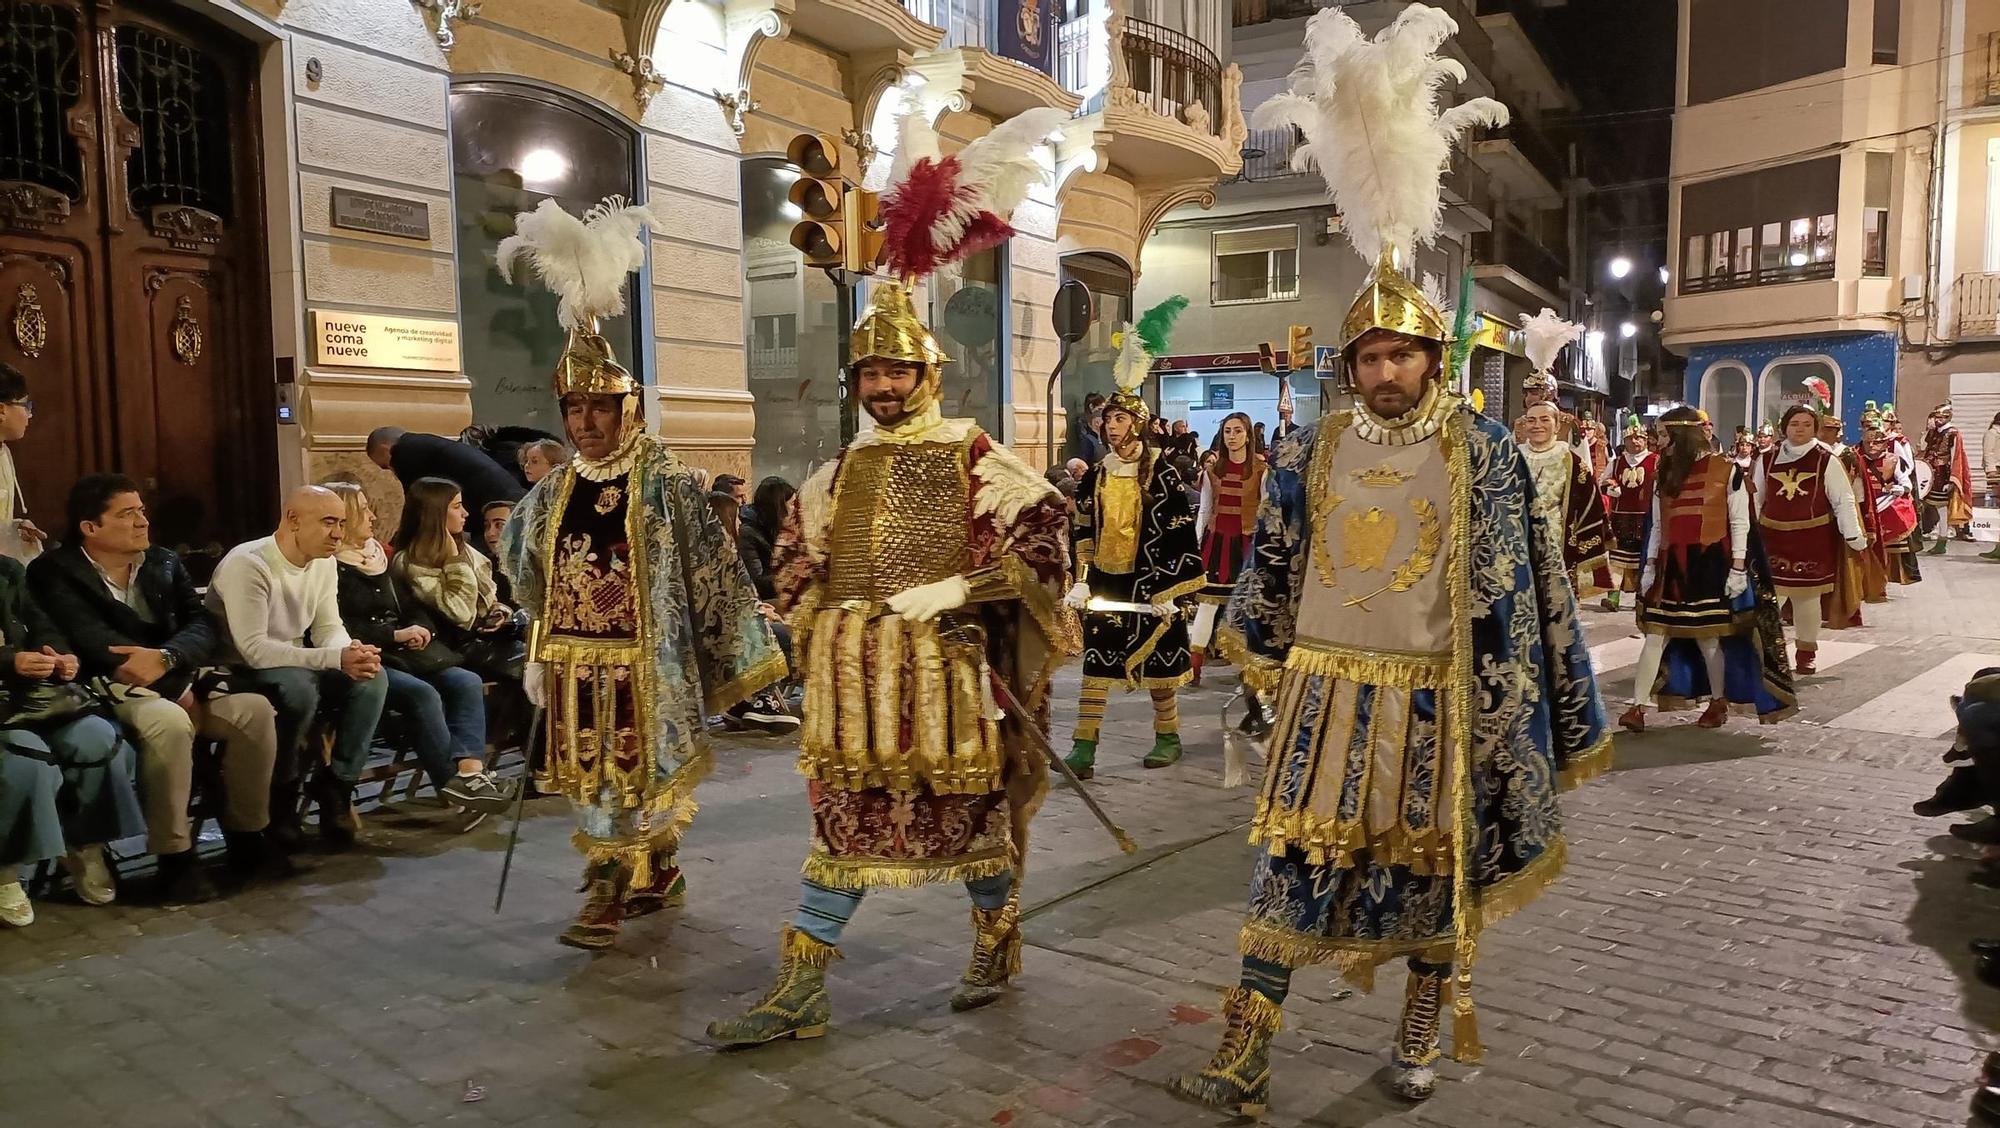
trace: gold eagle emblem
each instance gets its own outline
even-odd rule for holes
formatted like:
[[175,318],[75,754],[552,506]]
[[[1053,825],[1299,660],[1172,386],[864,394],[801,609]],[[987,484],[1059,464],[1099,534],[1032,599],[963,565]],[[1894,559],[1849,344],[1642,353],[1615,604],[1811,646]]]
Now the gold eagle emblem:
[[1343,566],[1363,571],[1374,571],[1384,566],[1398,529],[1397,517],[1377,507],[1371,507],[1365,511],[1349,511],[1343,522]]
[[1803,495],[1812,479],[1818,477],[1818,473],[1813,471],[1798,470],[1794,471],[1772,471],[1771,478],[1779,484],[1781,497],[1785,500],[1794,500]]

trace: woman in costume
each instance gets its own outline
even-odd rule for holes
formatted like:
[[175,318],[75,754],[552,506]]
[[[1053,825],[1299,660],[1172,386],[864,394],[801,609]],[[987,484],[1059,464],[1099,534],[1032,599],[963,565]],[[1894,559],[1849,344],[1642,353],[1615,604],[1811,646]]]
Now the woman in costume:
[[1633,732],[1644,731],[1646,707],[1671,708],[1700,697],[1709,701],[1697,724],[1705,729],[1722,727],[1732,701],[1753,705],[1762,721],[1776,722],[1796,709],[1792,678],[1767,565],[1753,527],[1747,476],[1727,459],[1712,453],[1705,414],[1684,404],[1661,417],[1668,439],[1662,455],[1640,585],[1637,619],[1644,636],[1631,705],[1619,723]]
[[1195,683],[1199,684],[1203,659],[1210,643],[1219,609],[1226,604],[1235,581],[1245,562],[1263,484],[1265,462],[1253,448],[1252,424],[1247,414],[1236,411],[1223,419],[1210,454],[1214,457],[1202,481],[1197,527],[1201,540],[1202,561],[1207,583],[1198,596],[1199,605],[1192,632]]
[[[1781,416],[1782,442],[1759,458],[1753,474],[1756,520],[1767,550],[1777,596],[1790,607],[1796,644],[1795,673],[1814,674],[1823,598],[1834,592],[1846,551],[1863,552],[1868,548],[1846,472],[1833,452],[1818,440],[1820,413],[1813,405],[1795,404]],[[1830,391],[1822,381],[1812,392],[1823,401]]]

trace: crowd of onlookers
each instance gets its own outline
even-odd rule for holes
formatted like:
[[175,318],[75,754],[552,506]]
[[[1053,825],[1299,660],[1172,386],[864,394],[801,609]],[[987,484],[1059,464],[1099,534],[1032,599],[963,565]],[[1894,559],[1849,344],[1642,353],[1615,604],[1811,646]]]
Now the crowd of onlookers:
[[[1168,421],[1156,415],[1146,423],[1146,441],[1174,466],[1193,503],[1197,504],[1204,483],[1225,453],[1220,432],[1204,447],[1200,434],[1185,420]],[[1103,413],[1107,397],[1097,392],[1086,395],[1081,411],[1070,419],[1076,454],[1061,465],[1050,467],[1046,475],[1049,482],[1071,501],[1086,472],[1101,461],[1108,451],[1103,435]],[[1298,429],[1290,402],[1281,400],[1277,409],[1279,422],[1275,431],[1269,431],[1262,421],[1251,423],[1249,449],[1255,458],[1267,458],[1270,446]]]
[[[0,368],[0,677],[0,923],[21,927],[34,919],[23,875],[59,865],[83,903],[105,905],[120,896],[111,845],[142,836],[157,865],[146,899],[167,906],[208,901],[229,888],[298,873],[310,811],[321,851],[345,851],[357,843],[356,788],[385,751],[407,753],[465,825],[508,807],[528,781],[500,780],[490,768],[490,748],[517,747],[536,758],[540,741],[521,682],[527,656],[527,622],[498,566],[500,534],[525,491],[572,457],[557,437],[525,428],[469,429],[456,439],[381,427],[367,439],[367,457],[402,487],[401,520],[385,528],[359,479],[347,474],[291,491],[271,535],[229,549],[202,586],[176,552],[153,543],[143,491],[122,474],[88,474],[71,486],[62,523],[46,532],[18,511],[15,468],[5,444],[25,436],[34,408],[21,372]],[[707,483],[710,508],[736,541],[760,595],[771,600],[770,554],[793,487],[772,477],[751,497],[743,480],[725,475]],[[733,711],[726,724],[780,730],[798,727],[783,693],[771,692]],[[219,874],[198,855],[195,822],[213,816],[224,840]],[[766,615],[788,649],[790,637],[767,604]]]

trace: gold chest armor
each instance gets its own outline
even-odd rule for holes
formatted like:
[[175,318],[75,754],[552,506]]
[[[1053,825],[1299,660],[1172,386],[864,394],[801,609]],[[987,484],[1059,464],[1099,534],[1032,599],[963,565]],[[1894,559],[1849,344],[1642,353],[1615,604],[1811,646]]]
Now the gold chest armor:
[[969,483],[968,443],[881,444],[851,450],[844,459],[834,484],[834,511],[828,538],[827,602],[864,601],[880,603],[912,587],[945,579],[966,572]]

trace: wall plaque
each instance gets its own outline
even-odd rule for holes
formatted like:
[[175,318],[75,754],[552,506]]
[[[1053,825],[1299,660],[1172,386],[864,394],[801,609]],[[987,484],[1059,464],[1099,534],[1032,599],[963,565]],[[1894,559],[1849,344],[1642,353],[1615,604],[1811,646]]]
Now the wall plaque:
[[397,198],[337,186],[331,188],[330,225],[336,227],[429,242],[428,204],[424,202]]
[[330,366],[458,373],[461,365],[459,326],[455,321],[418,319],[326,310],[310,310],[314,364]]

